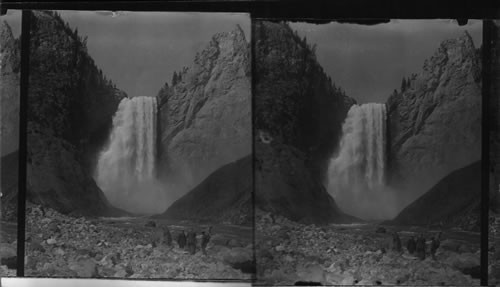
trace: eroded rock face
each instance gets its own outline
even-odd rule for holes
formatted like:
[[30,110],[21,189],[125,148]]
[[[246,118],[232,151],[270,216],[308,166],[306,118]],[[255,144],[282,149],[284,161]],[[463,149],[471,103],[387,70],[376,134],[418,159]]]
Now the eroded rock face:
[[98,152],[107,139],[112,123],[112,118],[120,101],[126,94],[115,88],[113,83],[104,76],[86,51],[86,37],[82,37],[58,16],[56,12],[44,11],[34,11],[32,15],[30,50],[30,75],[28,115],[28,186],[27,195],[29,199],[64,213],[74,212],[82,214],[103,215],[117,210],[111,209],[102,192],[91,177],[93,165],[97,157]]
[[13,35],[10,27],[7,22],[1,20],[0,25],[0,106],[1,124],[0,135],[1,143],[0,148],[2,157],[17,150],[19,138],[19,112],[20,58],[20,51],[19,42]]
[[424,63],[422,72],[412,77],[409,87],[405,91],[392,95],[387,101],[388,115],[389,184],[411,195],[407,200],[411,201],[428,190],[439,180],[454,170],[465,166],[480,159],[481,152],[481,74],[480,57],[469,34],[465,33],[460,38],[443,41],[433,56]]
[[159,147],[161,166],[161,177],[169,176],[178,178],[189,186],[193,187],[215,170],[223,165],[243,157],[251,153],[251,105],[250,46],[245,38],[244,33],[238,25],[235,30],[214,35],[211,41],[204,50],[197,54],[193,64],[180,72],[180,80],[176,81],[171,87],[166,86],[160,91],[158,96],[160,105],[158,122],[160,138]]
[[259,209],[281,215],[293,220],[314,223],[323,223],[348,220],[339,210],[334,201],[323,186],[323,176],[327,170],[328,160],[338,144],[341,134],[341,126],[349,108],[355,102],[335,86],[317,61],[314,52],[314,47],[298,36],[287,24],[263,21],[255,21],[254,37],[255,45],[255,87],[254,96],[255,108],[254,112],[255,152],[256,204]]
[[0,166],[1,175],[0,179],[2,195],[1,202],[2,202],[1,209],[2,220],[13,221],[17,221],[17,201],[18,169],[17,162],[18,158],[17,153],[19,138],[19,115],[20,55],[19,41],[13,37],[11,28],[6,21],[1,21],[0,24],[0,142],[0,155],[1,159]]
[[343,91],[333,83],[331,78],[324,73],[323,69],[316,59],[314,46],[299,37],[287,24],[264,21],[255,21],[254,37],[255,43],[255,112],[255,129],[265,131],[283,143],[299,149],[309,157],[308,165],[319,178],[326,172],[328,161],[340,140],[342,124],[350,107],[355,101],[345,95]]

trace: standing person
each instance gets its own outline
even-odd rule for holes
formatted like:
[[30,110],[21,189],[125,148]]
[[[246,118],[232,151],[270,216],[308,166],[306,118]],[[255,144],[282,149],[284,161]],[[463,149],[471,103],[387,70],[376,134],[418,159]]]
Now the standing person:
[[410,236],[412,237],[408,240],[407,245],[407,247],[409,254],[413,254],[415,252],[416,248],[416,244],[414,236]]
[[201,247],[202,251],[205,256],[206,254],[206,247],[210,239],[210,233],[205,233],[205,231],[202,232]]
[[179,248],[184,249],[186,245],[186,235],[184,230],[182,230],[182,231],[179,235],[177,239],[177,242],[179,246]]
[[436,252],[440,245],[441,231],[435,239],[433,236],[431,243],[431,254],[433,259],[436,260],[435,255]]
[[165,226],[164,233],[164,237],[165,243],[168,245],[166,246],[171,246],[172,244],[172,237],[169,229],[168,226]]
[[425,258],[425,245],[426,247],[425,239],[423,236],[423,234],[420,234],[418,239],[417,240],[416,245],[416,249],[417,257],[422,260],[426,259]]
[[400,238],[397,232],[394,232],[393,235],[393,250],[398,253],[400,253],[402,250],[402,246]]
[[187,235],[187,247],[190,254],[195,254],[196,252],[196,234],[195,232],[191,230]]

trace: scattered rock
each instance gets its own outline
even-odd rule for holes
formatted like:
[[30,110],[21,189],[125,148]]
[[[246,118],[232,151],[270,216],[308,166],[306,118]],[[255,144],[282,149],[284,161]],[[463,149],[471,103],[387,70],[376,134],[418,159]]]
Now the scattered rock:
[[4,243],[0,243],[0,258],[12,258],[17,256],[17,247],[10,244]]
[[50,239],[46,239],[48,240],[46,241],[48,245],[53,245],[57,243],[57,241],[53,238],[48,238]]
[[97,266],[95,262],[91,259],[89,259],[83,258],[85,259],[80,259],[76,261],[69,264],[69,269],[73,271],[77,274],[78,277],[86,278],[90,278],[97,277],[98,272],[97,271]]
[[[129,226],[118,224],[109,224],[97,221],[89,221],[81,218],[75,219],[52,211],[47,208],[46,213],[54,217],[49,221],[59,226],[60,232],[55,234],[39,224],[40,218],[28,212],[26,219],[27,223],[27,238],[25,263],[25,274],[31,276],[52,277],[57,276],[89,278],[93,277],[148,278],[175,278],[179,279],[194,278],[211,279],[216,278],[239,279],[250,279],[255,270],[252,245],[242,240],[237,240],[239,245],[246,245],[242,247],[229,248],[224,246],[209,244],[206,256],[198,249],[195,255],[191,255],[176,246],[168,247],[161,245],[153,249],[150,238],[150,232],[141,232],[146,229],[143,223],[138,224],[136,228],[141,231],[130,230]],[[13,255],[16,249],[10,249]],[[3,261],[10,266],[11,262]],[[16,267],[13,261],[12,266]]]
[[61,248],[54,248],[53,251],[52,251],[54,255],[59,256],[64,256],[65,254],[64,250]]
[[241,247],[238,247],[234,248],[222,250],[222,255],[224,262],[231,265],[244,262],[253,261],[253,257],[252,250],[249,250]]

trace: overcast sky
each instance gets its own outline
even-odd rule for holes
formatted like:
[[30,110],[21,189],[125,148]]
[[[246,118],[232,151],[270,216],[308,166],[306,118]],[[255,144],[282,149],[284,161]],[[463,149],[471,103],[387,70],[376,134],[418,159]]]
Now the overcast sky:
[[[183,66],[191,66],[196,52],[201,51],[209,42],[215,33],[233,31],[238,23],[244,31],[248,42],[250,38],[250,19],[248,14],[224,13],[183,13],[149,12],[126,12],[114,18],[111,13],[76,11],[59,11],[63,19],[68,22],[72,28],[77,28],[79,34],[88,36],[87,45],[89,53],[107,77],[113,80],[117,87],[125,91],[131,96],[155,96],[166,81],[170,82],[173,72],[181,70]],[[9,15],[3,16],[13,27],[14,34],[18,37],[20,29],[20,11],[9,11]]]
[[[204,47],[215,33],[234,29],[237,22],[244,29],[248,42],[250,38],[250,20],[247,14],[174,13],[131,12],[118,17],[107,16],[102,13],[63,11],[61,16],[73,26],[78,28],[80,34],[87,35],[89,52],[108,77],[129,94],[151,96],[156,94],[165,81],[170,81],[173,72],[191,64],[195,53]],[[331,23],[321,25],[298,23],[290,23],[291,27],[307,38],[309,43],[317,43],[316,55],[328,75],[352,97],[361,103],[370,102],[385,102],[394,89],[400,87],[402,77],[420,72],[425,59],[431,57],[443,40],[457,37],[466,30],[472,35],[476,48],[482,44],[482,20],[470,20],[466,26],[460,26],[451,20],[394,20],[389,23],[369,26],[364,25]],[[17,37],[20,31],[20,12],[9,10],[8,15],[2,17],[10,23]]]
[[472,20],[465,26],[458,26],[455,21],[447,20],[394,20],[389,23],[370,26],[365,25],[332,23],[319,25],[299,23],[291,23],[290,26],[302,36],[306,36],[308,43],[317,43],[316,53],[317,58],[327,74],[331,76],[333,81],[344,89],[347,94],[361,103],[372,102],[385,102],[395,88],[399,89],[402,77],[420,72],[425,59],[431,57],[443,40],[458,37],[465,29],[470,33],[477,48],[482,44],[482,21]]

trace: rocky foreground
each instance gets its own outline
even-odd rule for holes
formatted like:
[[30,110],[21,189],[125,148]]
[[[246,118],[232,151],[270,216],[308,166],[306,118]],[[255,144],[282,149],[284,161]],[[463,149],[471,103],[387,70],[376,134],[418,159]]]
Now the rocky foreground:
[[17,226],[15,223],[2,221],[0,224],[0,277],[5,277],[16,276],[17,258],[17,242],[16,238]]
[[488,284],[491,286],[500,286],[500,214],[490,211],[489,233],[489,237],[488,268]]
[[[26,276],[75,277],[96,277],[190,279],[251,279],[253,252],[252,245],[241,242],[234,239],[228,240],[222,235],[214,235],[207,248],[207,255],[203,255],[199,248],[199,239],[197,253],[193,255],[179,248],[175,240],[170,247],[163,243],[157,246],[153,243],[158,233],[158,227],[138,226],[124,226],[114,225],[102,220],[97,219],[75,218],[66,216],[49,209],[45,209],[43,214],[39,206],[28,204],[26,222],[26,245],[25,272]],[[174,239],[178,236],[175,231],[171,231]]]
[[[391,251],[388,243],[391,239],[390,231],[377,233],[375,230],[367,232],[355,232],[351,229],[339,226],[320,226],[299,224],[280,217],[270,215],[259,211],[256,218],[256,242],[257,278],[259,284],[292,285],[299,281],[319,283],[323,285],[449,285],[479,285],[479,279],[473,279],[469,274],[477,275],[480,262],[479,245],[460,243],[450,240],[444,240],[437,252],[435,261],[429,256],[422,261],[408,254],[406,250],[402,255]],[[402,238],[403,247],[406,243],[406,238]]]

